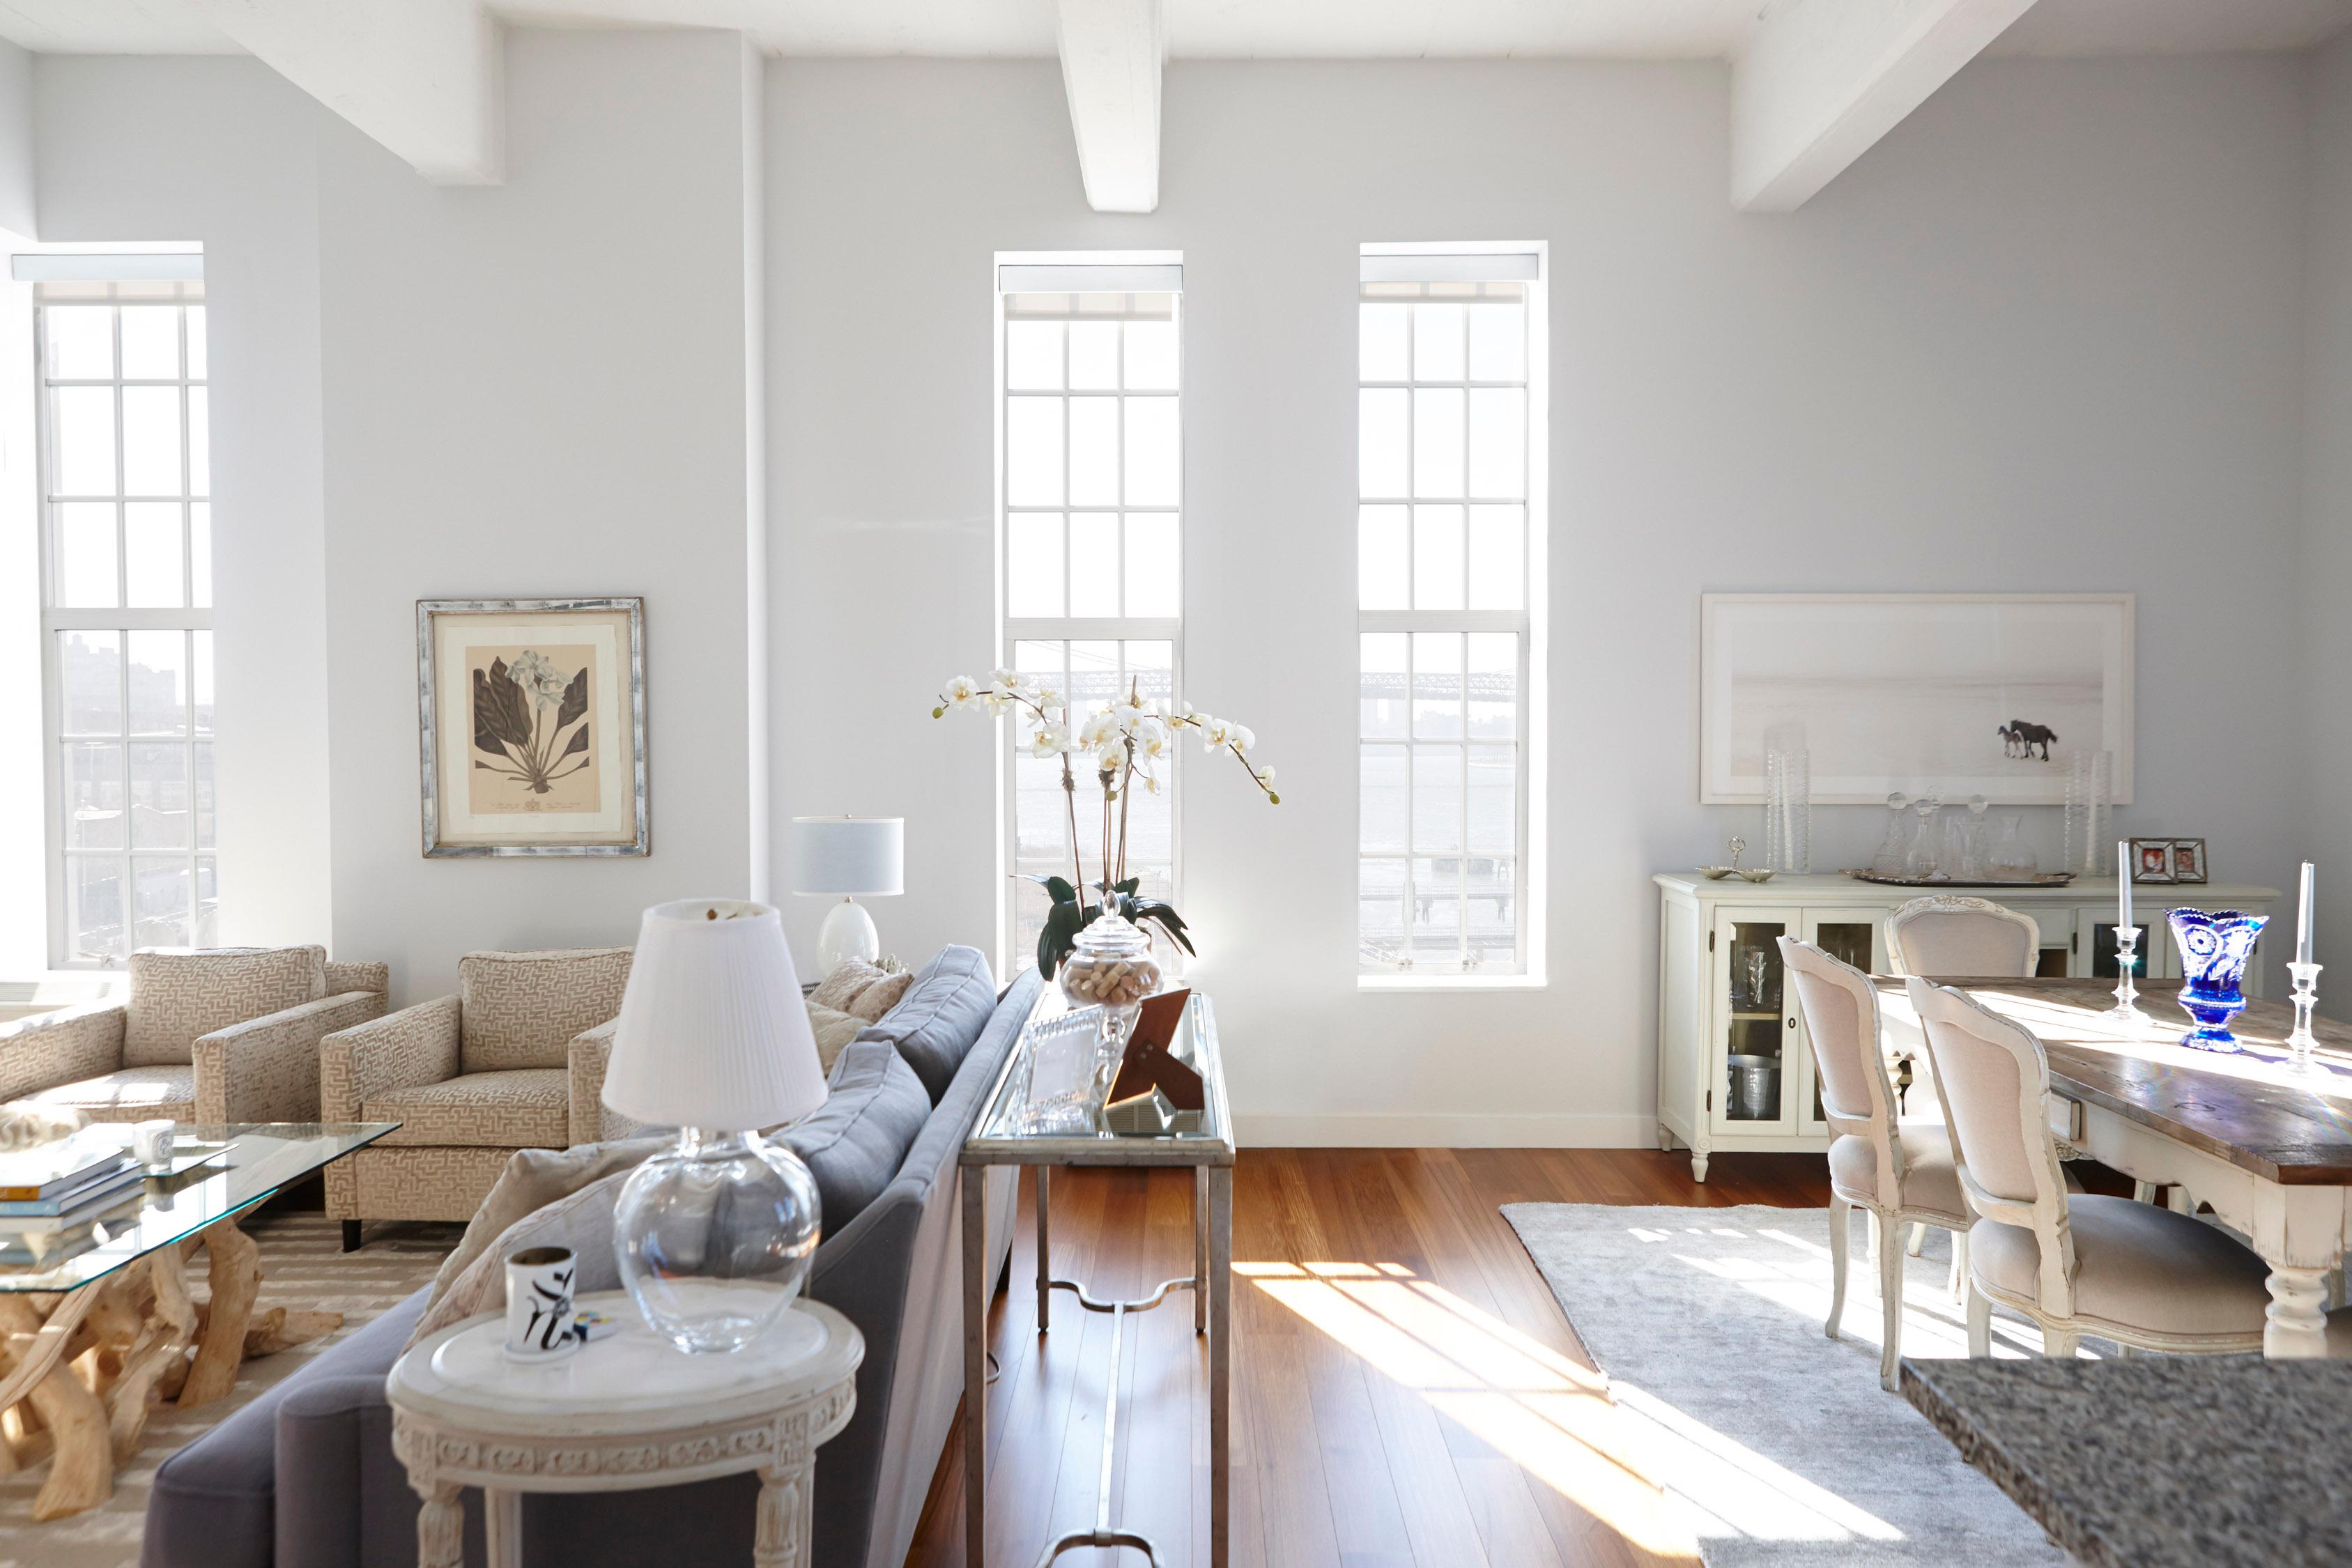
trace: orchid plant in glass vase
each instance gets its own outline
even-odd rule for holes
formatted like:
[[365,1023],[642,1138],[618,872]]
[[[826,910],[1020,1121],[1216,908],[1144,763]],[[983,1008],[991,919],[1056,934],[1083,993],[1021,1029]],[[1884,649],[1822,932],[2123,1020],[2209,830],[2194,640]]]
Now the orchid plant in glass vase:
[[[1255,737],[1246,726],[1181,705],[1167,712],[1133,684],[1123,697],[1072,725],[1066,702],[1057,689],[1013,671],[998,668],[984,683],[960,675],[944,685],[932,717],[954,710],[1016,715],[1028,728],[1023,742],[1029,755],[1059,759],[1067,814],[1072,876],[1034,876],[1051,900],[1035,953],[1041,974],[1056,977],[1073,1006],[1101,1005],[1104,1038],[1123,1040],[1144,998],[1159,987],[1162,969],[1151,957],[1150,926],[1189,954],[1193,949],[1184,921],[1169,903],[1139,896],[1140,878],[1127,873],[1129,805],[1136,787],[1157,795],[1181,731],[1192,731],[1209,754],[1229,753],[1272,804],[1279,804],[1272,768],[1251,760]],[[1079,848],[1077,779],[1081,768],[1094,773],[1100,787],[1101,875],[1089,882]]]

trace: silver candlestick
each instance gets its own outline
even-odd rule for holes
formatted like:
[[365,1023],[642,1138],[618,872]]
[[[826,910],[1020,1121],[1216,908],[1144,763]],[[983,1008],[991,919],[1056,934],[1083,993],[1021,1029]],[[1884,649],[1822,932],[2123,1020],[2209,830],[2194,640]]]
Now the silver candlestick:
[[2287,966],[2291,974],[2295,1021],[2294,1028],[2285,1043],[2289,1051],[2287,1064],[2291,1070],[2303,1073],[2327,1071],[2313,1059],[2317,1042],[2311,1027],[2315,1003],[2316,977],[2324,966],[2315,963],[2291,961]]
[[2116,1001],[2112,1012],[2118,1016],[2136,1014],[2137,989],[2135,984],[2136,946],[2144,928],[2120,925],[2115,928],[2119,980],[2115,991]]

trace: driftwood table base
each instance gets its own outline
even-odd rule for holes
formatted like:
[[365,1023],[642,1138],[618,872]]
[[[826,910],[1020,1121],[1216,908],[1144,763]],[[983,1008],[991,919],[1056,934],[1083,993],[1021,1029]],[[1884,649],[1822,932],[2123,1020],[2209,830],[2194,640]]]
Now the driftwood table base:
[[[34,1518],[44,1521],[95,1507],[111,1495],[115,1468],[137,1454],[151,1411],[163,1398],[189,1410],[228,1393],[242,1362],[320,1337],[341,1326],[341,1314],[273,1308],[257,1316],[253,1310],[261,1278],[257,1247],[231,1217],[173,1245],[163,1246],[93,1283],[66,1293],[0,1293],[0,1473],[26,1469],[47,1459],[52,1467],[34,1503]],[[185,1259],[199,1244],[210,1252],[210,1300],[198,1305],[186,1289]]]

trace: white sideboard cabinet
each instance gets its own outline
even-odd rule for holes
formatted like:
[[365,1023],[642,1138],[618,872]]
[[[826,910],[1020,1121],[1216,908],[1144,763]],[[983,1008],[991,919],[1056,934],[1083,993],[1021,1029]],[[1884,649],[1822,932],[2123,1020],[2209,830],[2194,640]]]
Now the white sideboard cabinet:
[[[1660,1148],[1687,1147],[1695,1179],[1704,1182],[1713,1152],[1823,1150],[1832,1139],[1819,1104],[1812,1058],[1794,989],[1784,985],[1778,937],[1793,934],[1871,973],[1891,973],[1885,922],[1891,910],[1933,889],[1882,886],[1839,875],[1777,876],[1763,884],[1667,872],[1653,879],[1661,890],[1658,1063]],[[2040,927],[2041,974],[2078,977],[2116,976],[2116,883],[2108,879],[2081,879],[2067,886],[1962,887],[1950,893],[1988,899],[2030,914]],[[2276,889],[2218,884],[2134,887],[2136,921],[2144,928],[2140,956],[2142,975],[2178,979],[2181,967],[2163,912],[2175,906],[2269,913]],[[2248,974],[2249,994],[2262,994],[2260,963]],[[1932,1094],[1922,1070],[1915,1093]],[[2262,951],[2275,949],[2267,931]]]

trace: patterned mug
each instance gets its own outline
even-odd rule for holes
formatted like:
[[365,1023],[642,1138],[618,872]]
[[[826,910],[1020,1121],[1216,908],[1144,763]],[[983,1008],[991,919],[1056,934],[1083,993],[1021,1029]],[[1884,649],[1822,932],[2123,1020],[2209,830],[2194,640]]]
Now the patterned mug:
[[574,1350],[580,1342],[574,1331],[575,1256],[569,1247],[549,1246],[522,1248],[508,1255],[505,1265],[507,1289],[505,1352],[515,1360],[536,1361],[555,1359]]

